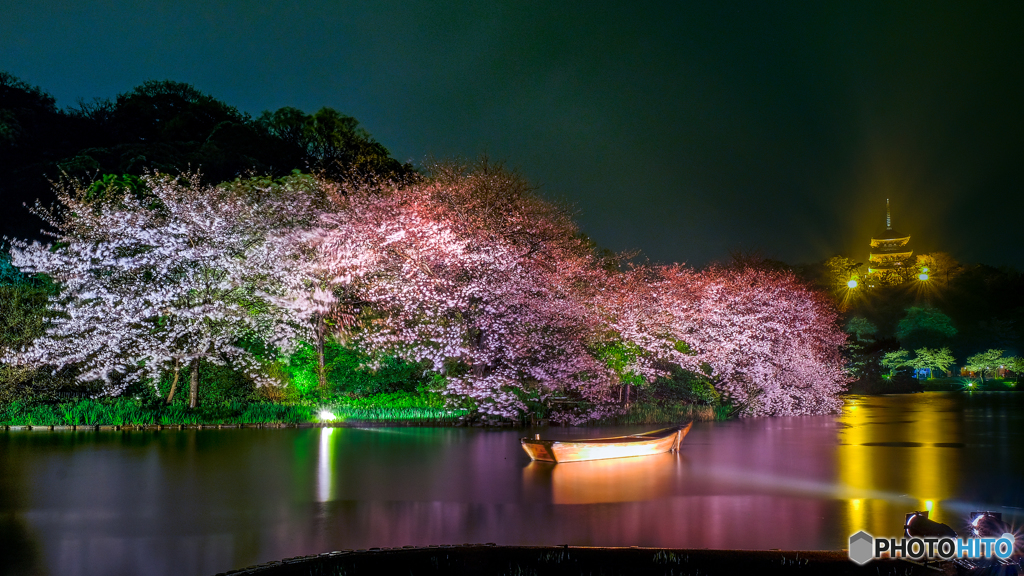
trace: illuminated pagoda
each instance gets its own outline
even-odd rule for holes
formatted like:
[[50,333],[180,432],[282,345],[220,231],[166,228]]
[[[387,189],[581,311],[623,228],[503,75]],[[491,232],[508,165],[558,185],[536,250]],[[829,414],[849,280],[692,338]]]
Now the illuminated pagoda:
[[891,217],[888,198],[886,204],[886,228],[878,234],[871,238],[870,244],[871,250],[869,255],[868,274],[897,273],[906,266],[908,261],[913,256],[913,251],[909,246],[910,236],[894,230],[891,225]]

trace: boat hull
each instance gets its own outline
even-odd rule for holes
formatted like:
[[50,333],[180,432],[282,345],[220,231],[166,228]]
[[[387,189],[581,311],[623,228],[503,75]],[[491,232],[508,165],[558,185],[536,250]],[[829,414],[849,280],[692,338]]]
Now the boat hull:
[[692,421],[685,425],[653,431],[643,434],[609,438],[588,439],[573,441],[558,441],[522,438],[520,443],[532,460],[558,463],[653,455],[677,450],[692,425]]

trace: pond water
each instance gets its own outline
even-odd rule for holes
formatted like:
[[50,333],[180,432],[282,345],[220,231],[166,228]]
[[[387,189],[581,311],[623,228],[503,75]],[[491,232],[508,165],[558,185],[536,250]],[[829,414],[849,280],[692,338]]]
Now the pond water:
[[145,432],[0,432],[0,574],[108,575],[121,574],[208,575],[265,561],[340,549],[493,542],[508,545],[574,545],[768,549],[843,549],[850,534],[863,529],[877,536],[900,536],[905,512],[930,508],[933,517],[961,530],[971,510],[995,510],[1019,526],[1024,518],[1024,393],[926,393],[922,394],[849,398],[841,416],[751,419],[695,424],[679,454],[558,465],[531,463],[517,440],[526,433],[565,438],[633,433],[645,428],[553,428],[532,430],[432,428],[214,430]]

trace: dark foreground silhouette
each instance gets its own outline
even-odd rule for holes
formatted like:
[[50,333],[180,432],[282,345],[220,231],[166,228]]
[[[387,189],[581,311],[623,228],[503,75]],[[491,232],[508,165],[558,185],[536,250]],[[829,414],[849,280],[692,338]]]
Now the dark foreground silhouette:
[[638,548],[600,548],[559,546],[541,547],[497,546],[493,544],[467,544],[459,546],[433,546],[424,548],[378,549],[334,552],[267,563],[225,573],[232,576],[312,576],[401,574],[411,576],[458,575],[531,576],[622,575],[708,576],[721,575],[808,575],[817,574],[842,575],[903,576],[956,574],[955,567],[926,566],[899,559],[874,560],[861,567],[852,562],[845,551],[770,551]]

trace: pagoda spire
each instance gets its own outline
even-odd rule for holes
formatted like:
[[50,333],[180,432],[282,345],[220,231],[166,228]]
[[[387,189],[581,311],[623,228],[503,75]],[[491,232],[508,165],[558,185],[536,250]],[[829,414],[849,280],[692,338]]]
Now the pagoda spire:
[[886,202],[886,228],[887,230],[891,230],[891,221],[890,210],[889,199],[887,199]]

